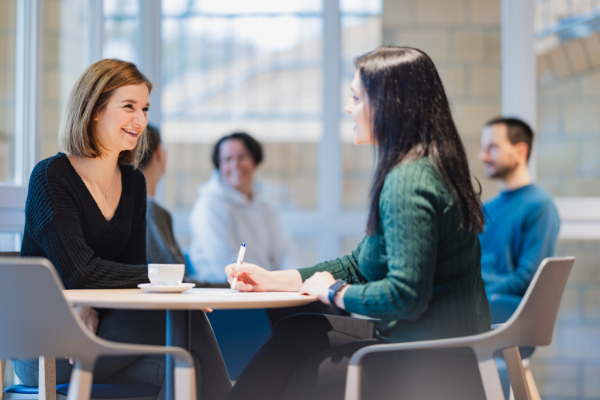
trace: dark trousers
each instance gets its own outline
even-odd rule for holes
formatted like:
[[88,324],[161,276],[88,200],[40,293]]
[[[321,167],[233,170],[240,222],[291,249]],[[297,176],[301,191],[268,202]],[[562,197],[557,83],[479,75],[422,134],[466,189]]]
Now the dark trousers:
[[[211,326],[205,314],[200,311],[192,311],[191,326],[191,353],[195,363],[198,399],[224,399],[232,387]],[[110,341],[149,345],[165,345],[166,327],[166,312],[160,311],[107,310],[101,312],[97,336]],[[94,383],[144,382],[162,386],[158,399],[164,399],[166,368],[165,356],[128,356],[126,357],[103,357],[98,360],[94,370]],[[38,386],[38,360],[19,359],[14,362],[15,372],[25,385]],[[57,384],[69,382],[72,368],[67,359],[56,359]]]
[[[384,342],[376,337],[375,332],[377,321],[338,316],[311,314],[300,314],[283,319],[277,324],[265,345],[258,351],[244,370],[228,396],[227,400],[263,400],[278,399],[343,400],[348,362],[351,356],[358,350],[363,347]],[[378,393],[379,382],[390,382],[394,377],[394,365],[399,357],[398,352],[381,354],[376,358],[366,357],[364,363],[363,383],[369,388],[370,397],[380,399],[390,398],[391,393]]]

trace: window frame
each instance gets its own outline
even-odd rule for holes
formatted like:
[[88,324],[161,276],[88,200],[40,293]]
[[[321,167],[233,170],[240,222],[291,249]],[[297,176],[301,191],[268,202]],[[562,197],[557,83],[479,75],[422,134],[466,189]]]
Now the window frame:
[[0,232],[15,233],[23,233],[25,220],[25,207],[29,177],[35,165],[39,159],[40,149],[40,129],[42,78],[42,68],[41,60],[42,56],[43,0],[17,1],[16,51],[15,80],[15,180],[13,184],[0,183]]

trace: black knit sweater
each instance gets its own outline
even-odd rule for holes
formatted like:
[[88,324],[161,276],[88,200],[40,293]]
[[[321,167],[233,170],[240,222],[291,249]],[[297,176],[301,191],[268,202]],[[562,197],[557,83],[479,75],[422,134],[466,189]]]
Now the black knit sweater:
[[122,288],[134,288],[137,284],[148,282],[146,263],[146,188],[144,174],[130,165],[120,165],[122,184],[121,198],[113,218],[107,221],[83,181],[73,167],[65,154],[60,153],[37,164],[31,175],[26,205],[26,220],[21,253],[22,257],[45,257],[53,263],[67,289]]

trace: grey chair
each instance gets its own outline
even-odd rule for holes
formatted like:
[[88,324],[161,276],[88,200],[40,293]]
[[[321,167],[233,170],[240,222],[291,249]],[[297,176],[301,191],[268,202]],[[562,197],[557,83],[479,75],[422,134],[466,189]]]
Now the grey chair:
[[531,395],[517,346],[545,346],[550,344],[559,307],[568,278],[575,260],[574,256],[561,258],[547,258],[541,263],[518,308],[505,324],[483,334],[447,339],[406,343],[372,345],[357,351],[351,358],[349,363],[346,384],[345,400],[359,400],[362,394],[366,399],[371,397],[367,387],[362,391],[362,362],[380,352],[402,352],[395,381],[390,383],[387,392],[402,393],[402,400],[424,399],[465,400],[504,400],[494,356],[495,350],[503,350],[512,387],[516,400],[531,400]]
[[[67,400],[88,400],[90,396],[94,364],[100,356],[153,355],[172,355],[175,366],[175,397],[179,400],[196,400],[195,371],[193,361],[189,353],[183,349],[174,347],[146,346],[110,342],[97,337],[88,331],[61,293],[64,288],[53,266],[48,260],[41,258],[0,258],[0,359],[45,357],[41,360],[69,356],[76,360],[69,386]],[[48,376],[49,381],[55,377]],[[40,398],[46,394],[40,393]]]

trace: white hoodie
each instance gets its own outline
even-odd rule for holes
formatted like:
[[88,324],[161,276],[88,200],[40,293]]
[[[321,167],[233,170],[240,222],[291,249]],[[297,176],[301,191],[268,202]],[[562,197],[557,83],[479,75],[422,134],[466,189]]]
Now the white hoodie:
[[261,195],[259,186],[255,184],[253,198],[249,199],[221,178],[219,173],[217,169],[212,173],[209,181],[199,186],[198,195],[190,214],[191,245],[189,250],[194,272],[192,276],[197,281],[214,283],[226,282],[225,266],[236,262],[241,243],[246,243],[244,262],[256,264],[268,270],[291,269],[298,267],[293,260],[290,242],[282,227],[276,211]]

